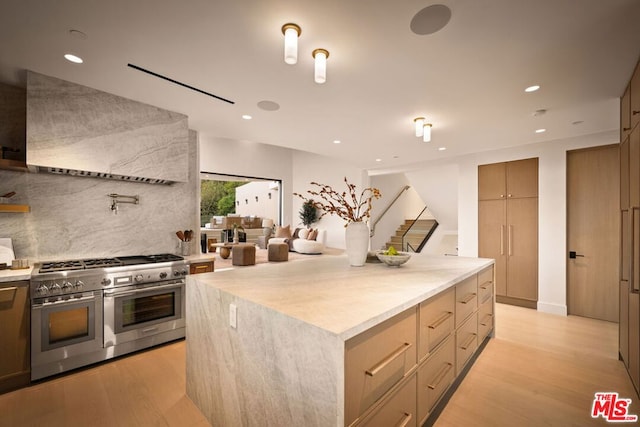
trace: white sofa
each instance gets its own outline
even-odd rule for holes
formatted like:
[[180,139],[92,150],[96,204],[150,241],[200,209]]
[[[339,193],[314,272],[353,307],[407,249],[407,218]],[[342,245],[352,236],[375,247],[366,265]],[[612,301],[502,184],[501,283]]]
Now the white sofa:
[[291,239],[285,238],[271,238],[268,243],[288,243],[291,251],[303,254],[320,254],[324,251],[326,240],[326,230],[318,229],[318,234],[315,240],[308,240],[305,238],[295,238]]

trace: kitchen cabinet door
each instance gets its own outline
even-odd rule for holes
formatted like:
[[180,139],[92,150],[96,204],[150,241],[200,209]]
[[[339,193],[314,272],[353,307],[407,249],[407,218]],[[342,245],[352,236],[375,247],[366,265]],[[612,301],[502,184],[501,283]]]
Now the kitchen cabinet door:
[[630,201],[629,197],[630,193],[630,166],[629,159],[630,153],[629,149],[630,141],[628,137],[620,143],[620,210],[627,210],[630,206]]
[[619,355],[626,367],[629,368],[629,289],[629,285],[627,281],[621,281],[619,291],[619,305],[620,309],[619,314]]
[[628,353],[629,357],[628,366],[628,371],[636,391],[640,390],[640,298],[640,294],[631,292],[629,295],[629,309],[628,313],[629,317],[629,328]]
[[633,130],[640,122],[640,66],[636,66],[636,68],[631,80],[630,85],[630,108],[631,112],[630,119],[630,126]]
[[507,296],[526,300],[537,301],[538,291],[538,198],[523,198],[521,199],[508,199],[507,204]]
[[538,158],[531,158],[522,160],[507,162],[506,166],[507,188],[507,198],[538,197]]
[[29,282],[24,280],[19,282],[8,282],[0,284],[0,349],[0,394],[29,384],[30,380],[30,317],[29,294]]
[[495,259],[495,283],[496,295],[506,296],[507,292],[506,259],[506,200],[487,200],[483,201],[479,201],[479,224],[478,228],[479,232],[479,248],[478,253],[480,257],[491,258]]
[[493,164],[483,165],[478,166],[478,196],[479,200],[493,200],[506,198],[506,163],[497,163]]
[[636,127],[631,133],[629,139],[629,207],[640,207],[640,127]]

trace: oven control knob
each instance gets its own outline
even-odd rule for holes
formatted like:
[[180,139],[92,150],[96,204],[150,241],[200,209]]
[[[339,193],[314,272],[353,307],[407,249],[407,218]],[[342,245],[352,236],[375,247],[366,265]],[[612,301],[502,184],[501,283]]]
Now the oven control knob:
[[77,291],[81,291],[84,287],[84,283],[82,281],[78,280],[77,280],[75,284],[75,288]]
[[61,294],[62,290],[62,288],[58,284],[54,282],[49,288],[49,291],[52,295]]
[[111,279],[107,278],[103,278],[101,282],[101,283],[103,286],[107,286],[111,284]]
[[73,289],[73,285],[69,282],[67,281],[63,283],[61,287],[61,291],[65,293],[71,292]]
[[167,277],[167,273],[165,272],[161,272],[159,276],[161,280],[162,279],[165,279]]
[[179,277],[181,275],[179,271],[177,270],[175,271],[173,272],[175,273],[173,273],[175,277]]
[[137,282],[142,282],[144,277],[142,276],[144,275],[139,274],[135,276],[134,280]]
[[184,268],[181,272],[182,277],[183,276],[186,276],[188,273],[189,272],[185,269]]
[[46,296],[48,293],[48,288],[46,285],[42,284],[40,284],[36,289],[36,294],[39,296]]

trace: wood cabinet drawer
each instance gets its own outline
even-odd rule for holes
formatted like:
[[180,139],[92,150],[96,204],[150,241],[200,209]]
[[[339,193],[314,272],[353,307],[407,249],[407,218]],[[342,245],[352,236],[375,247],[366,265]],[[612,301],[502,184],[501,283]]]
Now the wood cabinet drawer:
[[348,340],[345,345],[345,424],[349,425],[353,422],[405,376],[416,365],[417,359],[417,306],[416,306]]
[[477,309],[477,275],[473,275],[460,283],[456,285],[456,294],[455,323],[457,328]]
[[420,334],[418,359],[421,360],[427,356],[445,339],[451,334],[455,327],[455,290],[452,286],[452,288],[420,304],[419,314],[420,322]]
[[483,303],[480,307],[478,311],[478,328],[478,344],[480,344],[493,328],[494,322],[494,318],[493,301],[490,299]]
[[357,424],[358,427],[417,427],[416,398],[416,376],[415,374],[385,401],[381,406],[370,415],[365,418],[362,422]]
[[477,316],[473,315],[457,330],[456,335],[456,376],[460,373],[467,362],[477,348]]
[[214,270],[214,262],[212,259],[211,261],[203,262],[191,263],[190,266],[190,274],[197,274],[202,273],[213,272]]
[[418,420],[421,424],[429,414],[439,399],[448,388],[455,378],[455,340],[453,336],[449,336],[442,344],[418,370]]
[[493,266],[478,273],[478,304],[482,304],[486,301],[493,296]]

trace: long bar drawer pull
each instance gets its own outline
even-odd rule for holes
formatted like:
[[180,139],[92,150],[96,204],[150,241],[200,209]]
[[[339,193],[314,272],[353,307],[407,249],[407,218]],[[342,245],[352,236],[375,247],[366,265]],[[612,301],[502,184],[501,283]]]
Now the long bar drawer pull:
[[428,388],[433,390],[437,388],[441,382],[451,369],[453,365],[452,364],[447,362],[440,370],[434,379],[433,383],[428,384]]
[[470,293],[463,299],[459,301],[460,303],[465,304],[469,303],[471,301],[476,297],[476,293]]
[[395,359],[400,356],[404,353],[411,347],[412,343],[404,343],[397,349],[392,353],[371,369],[365,371],[366,374],[373,377],[376,374],[383,369]]
[[492,316],[492,314],[487,314],[480,322],[480,323],[482,326],[486,326],[490,324]]
[[8,287],[6,288],[0,288],[0,292],[10,292],[15,291],[19,288],[15,287]]
[[492,285],[492,281],[488,281],[481,285],[480,286],[481,289],[485,290],[491,287]]
[[469,338],[459,347],[463,350],[467,350],[472,343],[475,339],[477,334],[473,333],[469,336]]
[[433,323],[431,325],[427,325],[429,329],[435,329],[438,327],[452,316],[453,316],[453,312],[446,311],[448,312],[445,313]]
[[409,422],[413,419],[412,414],[408,413],[405,412],[403,418],[397,426],[398,427],[405,427],[409,425]]

